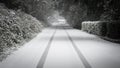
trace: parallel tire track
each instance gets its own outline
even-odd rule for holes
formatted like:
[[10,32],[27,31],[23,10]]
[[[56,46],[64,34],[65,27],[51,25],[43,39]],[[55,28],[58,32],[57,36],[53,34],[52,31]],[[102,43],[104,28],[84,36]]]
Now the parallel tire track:
[[79,49],[76,45],[71,37],[67,31],[64,27],[63,25],[63,28],[65,31],[67,35],[73,46],[79,57],[83,64],[84,64],[85,68],[93,68],[91,66],[83,55]]
[[45,61],[48,54],[49,50],[51,46],[52,41],[56,33],[57,29],[58,28],[56,28],[51,38],[50,37],[50,41],[49,41],[45,50],[37,66],[37,68],[43,68],[44,66]]

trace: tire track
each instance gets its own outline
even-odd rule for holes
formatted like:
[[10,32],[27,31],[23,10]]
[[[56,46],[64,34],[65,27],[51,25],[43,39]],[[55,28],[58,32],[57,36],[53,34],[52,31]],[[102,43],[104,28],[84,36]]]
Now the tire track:
[[57,29],[58,28],[56,28],[51,38],[50,37],[50,41],[49,41],[45,50],[37,66],[37,68],[43,68],[44,66],[45,61],[48,54],[49,50],[51,46],[52,41],[56,33]]
[[65,28],[64,27],[66,26],[63,26],[63,28],[65,31],[67,35],[73,46],[73,47],[77,53],[79,57],[83,64],[84,64],[85,68],[93,68],[91,66],[83,55],[79,49],[76,45],[71,37]]

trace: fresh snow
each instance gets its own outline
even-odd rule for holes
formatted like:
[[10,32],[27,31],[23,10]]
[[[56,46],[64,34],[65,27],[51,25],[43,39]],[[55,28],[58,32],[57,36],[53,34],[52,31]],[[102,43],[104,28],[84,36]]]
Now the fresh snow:
[[58,24],[51,27],[44,29],[39,35],[29,42],[27,43],[22,47],[18,50],[12,53],[7,59],[2,62],[0,62],[0,68],[120,68],[120,45],[118,44],[103,40],[96,36],[88,34],[82,31],[75,29],[71,28],[69,25],[63,24]]

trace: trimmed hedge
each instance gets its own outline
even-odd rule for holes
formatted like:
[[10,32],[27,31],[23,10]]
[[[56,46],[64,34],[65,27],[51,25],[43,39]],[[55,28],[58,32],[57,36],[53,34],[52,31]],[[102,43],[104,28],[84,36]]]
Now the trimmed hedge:
[[94,34],[100,36],[105,36],[106,34],[106,30],[107,32],[106,27],[106,22],[96,21],[86,21],[82,22],[82,30],[87,32],[91,34]]
[[113,41],[117,42],[115,41],[120,42],[120,22],[118,21],[105,22],[101,21],[86,21],[82,23],[82,30],[87,32],[91,34],[94,34],[100,36],[105,39],[112,41]]

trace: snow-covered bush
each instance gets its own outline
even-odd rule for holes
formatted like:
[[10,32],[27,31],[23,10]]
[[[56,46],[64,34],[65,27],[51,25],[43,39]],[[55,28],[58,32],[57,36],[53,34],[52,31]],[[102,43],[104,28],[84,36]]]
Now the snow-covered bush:
[[7,8],[2,4],[0,4],[0,54],[8,49],[13,48],[11,47],[16,47],[16,44],[19,44],[23,42],[24,41],[26,41],[32,38],[36,33],[40,32],[43,26],[42,25],[40,21],[39,21],[35,18],[30,15],[20,11],[17,11],[11,10]]
[[82,22],[82,30],[87,32],[93,34],[101,36],[105,36],[106,34],[106,22],[96,21],[86,21]]
[[38,20],[43,21],[42,23],[46,25],[44,26],[49,26],[50,25],[48,20],[47,22],[48,17],[51,16],[54,10],[54,0],[0,0],[0,3],[4,3],[7,7],[11,9],[24,11],[26,13],[32,15],[32,16],[37,18]]
[[114,42],[120,42],[120,25],[119,21],[103,22],[104,21],[84,21],[82,24],[82,30],[88,32],[88,33],[97,35],[104,39]]

